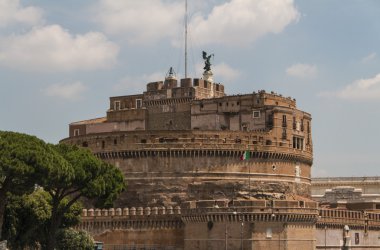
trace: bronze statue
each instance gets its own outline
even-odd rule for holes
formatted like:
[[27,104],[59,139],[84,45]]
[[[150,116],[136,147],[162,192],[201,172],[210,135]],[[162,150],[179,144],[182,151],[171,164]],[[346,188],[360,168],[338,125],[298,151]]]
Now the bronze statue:
[[203,53],[203,58],[205,61],[205,65],[203,69],[206,71],[204,72],[209,71],[211,70],[211,64],[210,60],[213,55],[214,57],[214,54],[211,54],[207,56],[207,54],[204,50]]

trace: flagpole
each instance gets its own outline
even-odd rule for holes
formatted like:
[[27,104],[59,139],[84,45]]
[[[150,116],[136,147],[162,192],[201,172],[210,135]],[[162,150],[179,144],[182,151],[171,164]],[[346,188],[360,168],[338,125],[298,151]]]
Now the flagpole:
[[248,165],[249,169],[249,196],[251,196],[251,174],[250,167],[251,169],[251,164],[247,163],[249,166]]

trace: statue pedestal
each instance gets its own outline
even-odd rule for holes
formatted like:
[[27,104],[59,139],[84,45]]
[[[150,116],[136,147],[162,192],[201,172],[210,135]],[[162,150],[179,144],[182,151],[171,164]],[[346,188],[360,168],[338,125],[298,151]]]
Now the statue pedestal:
[[209,81],[207,82],[213,83],[213,74],[211,70],[207,71],[204,71],[203,75],[203,79],[206,81]]

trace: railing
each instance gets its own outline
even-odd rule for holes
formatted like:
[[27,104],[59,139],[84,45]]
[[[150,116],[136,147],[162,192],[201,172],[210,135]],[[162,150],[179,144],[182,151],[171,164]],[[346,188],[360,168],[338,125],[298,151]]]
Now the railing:
[[375,181],[380,181],[380,176],[374,176],[370,177],[318,177],[312,178],[312,180],[313,184],[329,182],[356,182]]
[[375,227],[380,228],[380,213],[376,213],[361,211],[340,210],[336,209],[319,209],[319,217],[318,224],[333,225],[347,225],[364,227],[366,228],[371,227]]

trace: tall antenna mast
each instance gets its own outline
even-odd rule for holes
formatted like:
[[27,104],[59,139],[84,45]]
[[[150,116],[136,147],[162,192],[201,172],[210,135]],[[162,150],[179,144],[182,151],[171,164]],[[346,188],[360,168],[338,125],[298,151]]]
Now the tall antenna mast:
[[185,78],[187,78],[187,60],[188,62],[187,57],[187,41],[188,25],[188,15],[187,10],[188,12],[187,7],[188,7],[187,4],[187,0],[185,0]]

